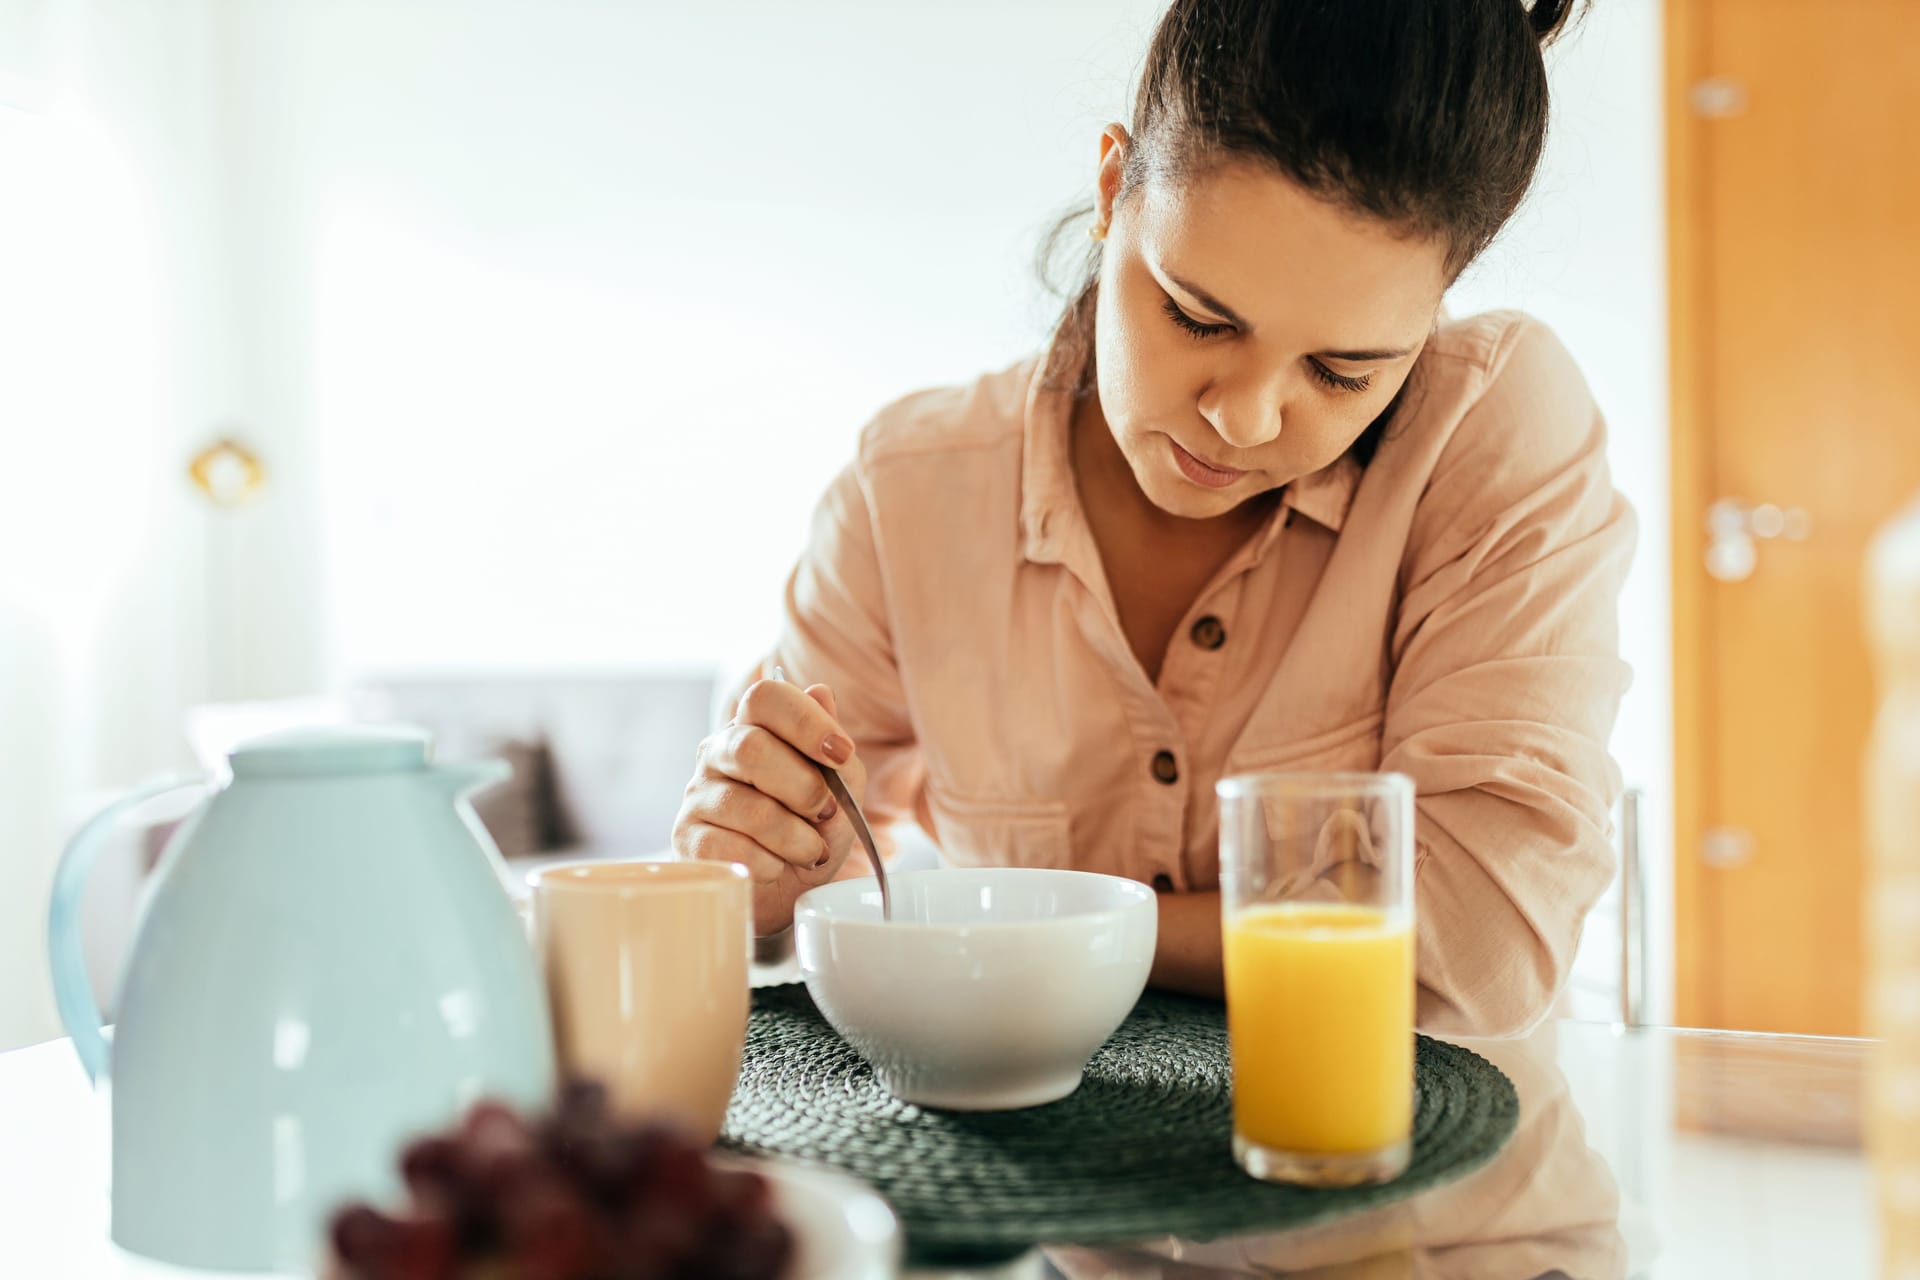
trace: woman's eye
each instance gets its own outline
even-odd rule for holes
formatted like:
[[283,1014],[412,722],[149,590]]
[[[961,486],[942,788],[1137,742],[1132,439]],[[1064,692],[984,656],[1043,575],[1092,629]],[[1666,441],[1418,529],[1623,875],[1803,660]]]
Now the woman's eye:
[[[1164,312],[1175,325],[1196,339],[1205,339],[1232,332],[1234,327],[1229,324],[1211,324],[1198,321],[1183,310],[1170,296],[1163,305]],[[1317,359],[1309,357],[1308,364],[1314,376],[1331,389],[1352,393],[1364,392],[1371,386],[1372,376],[1349,376],[1338,373]]]
[[1313,374],[1326,385],[1334,389],[1349,392],[1362,392],[1368,389],[1372,380],[1371,375],[1354,377],[1339,374],[1316,359],[1309,357],[1308,363]]
[[1233,326],[1225,324],[1207,324],[1196,320],[1185,312],[1171,297],[1164,304],[1163,309],[1170,319],[1179,327],[1196,338],[1206,338],[1233,331]]

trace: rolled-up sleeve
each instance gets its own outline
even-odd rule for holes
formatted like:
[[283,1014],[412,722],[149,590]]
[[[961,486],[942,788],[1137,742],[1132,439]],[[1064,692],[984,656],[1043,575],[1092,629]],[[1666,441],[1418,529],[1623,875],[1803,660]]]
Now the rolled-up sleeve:
[[1393,669],[1382,740],[1383,768],[1408,773],[1418,785],[1417,871],[1419,1023],[1430,1031],[1485,1035],[1516,1034],[1544,1017],[1569,971],[1585,919],[1612,876],[1611,812],[1621,780],[1606,745],[1630,676],[1618,653],[1617,604],[1634,545],[1634,517],[1609,480],[1603,421],[1573,361],[1547,328],[1521,319],[1502,337],[1483,393],[1450,438],[1418,507],[1401,574],[1402,600],[1392,638]]

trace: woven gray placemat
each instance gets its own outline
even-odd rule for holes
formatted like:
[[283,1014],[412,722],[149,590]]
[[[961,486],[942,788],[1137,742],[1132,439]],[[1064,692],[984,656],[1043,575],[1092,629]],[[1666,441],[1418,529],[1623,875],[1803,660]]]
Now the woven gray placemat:
[[1168,1235],[1197,1240],[1304,1226],[1395,1201],[1459,1177],[1489,1160],[1517,1126],[1519,1100],[1501,1071],[1468,1050],[1420,1036],[1417,1044],[1414,1152],[1408,1172],[1387,1185],[1314,1191],[1262,1183],[1242,1174],[1231,1158],[1230,1073],[1222,1005],[1151,991],[1093,1058],[1080,1090],[1059,1102],[1027,1110],[991,1113],[943,1112],[897,1101],[880,1087],[867,1064],[822,1018],[802,985],[756,990],[742,1071],[722,1136],[723,1146],[746,1153],[812,1160],[838,1167],[872,1184],[893,1206],[906,1233],[909,1257],[917,1261],[1008,1256],[1040,1243],[1115,1244]]

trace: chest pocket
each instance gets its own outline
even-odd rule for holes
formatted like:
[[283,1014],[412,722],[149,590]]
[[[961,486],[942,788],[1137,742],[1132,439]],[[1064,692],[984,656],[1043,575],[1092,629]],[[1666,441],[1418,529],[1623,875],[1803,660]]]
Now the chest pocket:
[[945,858],[956,867],[1008,867],[1067,868],[1071,862],[1069,810],[1064,803],[980,801],[953,796],[930,782],[926,794],[936,829],[934,833]]
[[1279,743],[1238,745],[1229,755],[1227,773],[1263,771],[1316,772],[1371,772],[1377,770],[1381,758],[1382,712],[1375,710],[1340,727],[1301,739]]

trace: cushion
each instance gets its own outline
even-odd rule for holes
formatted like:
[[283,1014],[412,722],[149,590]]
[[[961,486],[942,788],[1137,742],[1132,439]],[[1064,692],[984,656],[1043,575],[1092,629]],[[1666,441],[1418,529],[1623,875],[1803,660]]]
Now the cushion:
[[504,858],[523,858],[553,849],[554,809],[550,754],[543,740],[503,739],[475,753],[473,758],[497,758],[509,763],[513,772],[507,779],[473,793],[468,800]]

